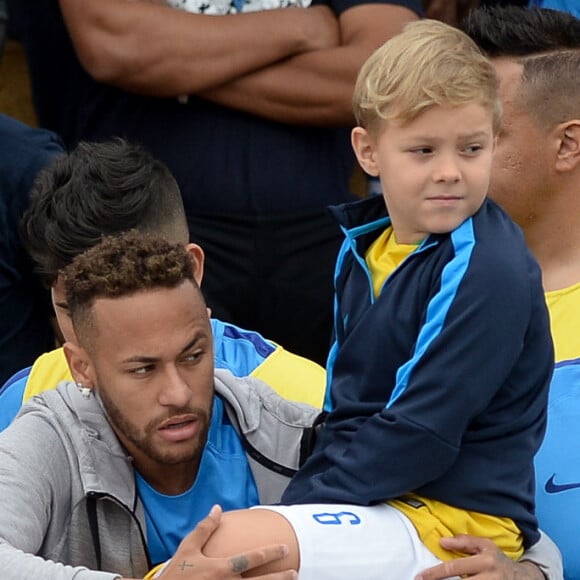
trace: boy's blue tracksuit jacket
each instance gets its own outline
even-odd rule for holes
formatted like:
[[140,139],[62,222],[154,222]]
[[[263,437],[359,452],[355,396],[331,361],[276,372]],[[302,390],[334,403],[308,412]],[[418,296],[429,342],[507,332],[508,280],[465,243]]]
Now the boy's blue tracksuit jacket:
[[429,235],[387,280],[378,298],[374,299],[371,280],[364,256],[370,245],[390,222],[381,196],[332,208],[347,236],[338,258],[335,276],[335,341],[329,357],[326,407],[331,411],[312,455],[290,485],[282,499],[283,503],[336,503],[373,504],[411,492],[464,509],[512,518],[523,533],[525,547],[538,540],[537,524],[534,514],[534,475],[533,458],[545,431],[548,386],[553,368],[553,350],[540,270],[527,248],[520,230],[495,203],[487,199],[478,212],[450,233]]

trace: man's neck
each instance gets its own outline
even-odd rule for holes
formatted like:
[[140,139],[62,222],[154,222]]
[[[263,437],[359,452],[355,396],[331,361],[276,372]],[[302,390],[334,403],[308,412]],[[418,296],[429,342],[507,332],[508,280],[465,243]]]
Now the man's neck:
[[[554,206],[532,218],[526,223],[522,225],[527,243],[539,263],[542,270],[543,283],[545,291],[559,290],[580,283],[580,192],[574,202],[569,204],[557,211]],[[559,202],[554,198],[553,205]]]
[[199,463],[194,464],[190,463],[183,463],[185,464],[169,465],[165,466],[162,473],[157,469],[148,469],[148,466],[144,465],[135,466],[144,480],[154,489],[158,492],[165,495],[179,495],[189,490],[195,481],[199,467]]

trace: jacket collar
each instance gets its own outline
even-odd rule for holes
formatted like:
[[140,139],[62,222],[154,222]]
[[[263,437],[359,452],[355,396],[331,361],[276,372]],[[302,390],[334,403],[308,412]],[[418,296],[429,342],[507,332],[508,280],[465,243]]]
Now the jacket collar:
[[328,209],[344,230],[349,230],[381,220],[388,218],[388,212],[384,200],[382,196],[376,195],[358,201],[332,206]]
[[67,438],[78,462],[79,475],[85,495],[95,494],[112,496],[133,512],[136,504],[136,495],[132,459],[125,451],[111,427],[98,396],[84,397],[73,382],[66,381],[60,383],[56,389],[47,391],[31,400],[23,408],[23,413],[37,411],[40,407],[49,410],[49,420],[55,422],[63,438]]

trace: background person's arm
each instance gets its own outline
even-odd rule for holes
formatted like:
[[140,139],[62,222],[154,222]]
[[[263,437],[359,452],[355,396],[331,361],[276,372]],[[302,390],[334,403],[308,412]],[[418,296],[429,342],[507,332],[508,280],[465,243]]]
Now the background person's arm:
[[224,83],[297,54],[338,45],[339,33],[336,19],[329,8],[322,6],[307,9],[283,9],[241,14],[215,16],[190,13],[157,3],[128,0],[60,0],[62,13],[79,59],[89,74],[97,80],[134,92],[156,96],[174,96],[196,93]]
[[327,125],[350,125],[353,121],[351,98],[356,77],[361,66],[371,53],[390,38],[400,32],[406,23],[418,19],[418,15],[408,8],[388,3],[363,3],[345,10],[339,17],[341,44],[337,46],[305,53],[229,82],[215,89],[203,92],[201,96],[217,103],[276,121],[320,126]]

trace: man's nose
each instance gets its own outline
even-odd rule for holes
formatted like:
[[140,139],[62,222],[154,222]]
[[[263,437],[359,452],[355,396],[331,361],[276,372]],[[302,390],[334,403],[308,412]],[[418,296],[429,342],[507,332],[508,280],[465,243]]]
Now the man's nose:
[[166,370],[162,379],[163,383],[160,394],[159,400],[162,405],[180,407],[185,407],[190,402],[191,396],[191,391],[187,383],[184,378],[176,367],[171,367]]

